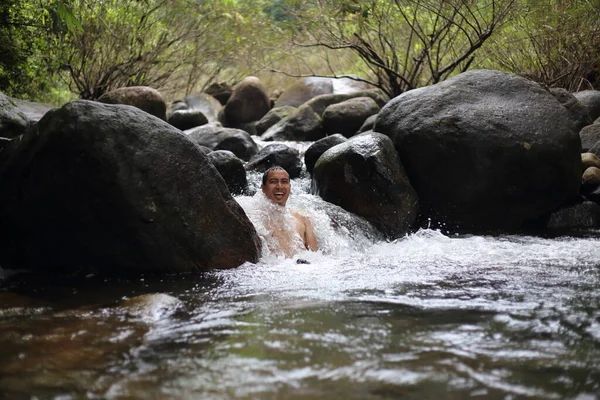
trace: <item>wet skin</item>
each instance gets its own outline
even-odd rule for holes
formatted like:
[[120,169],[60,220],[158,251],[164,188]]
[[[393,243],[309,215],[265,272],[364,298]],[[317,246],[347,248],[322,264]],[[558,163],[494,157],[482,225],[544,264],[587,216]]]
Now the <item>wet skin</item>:
[[[274,203],[284,207],[286,204],[290,194],[291,186],[289,175],[285,170],[274,170],[269,172],[265,183],[260,187],[267,198],[268,198]],[[295,220],[296,230],[298,234],[302,239],[307,250],[316,251],[318,248],[316,239],[311,221],[297,211],[292,211],[291,213]],[[283,245],[292,241],[288,238],[278,238],[279,241],[284,251],[288,257],[293,254],[289,245]],[[274,230],[272,235],[277,236],[278,230]]]

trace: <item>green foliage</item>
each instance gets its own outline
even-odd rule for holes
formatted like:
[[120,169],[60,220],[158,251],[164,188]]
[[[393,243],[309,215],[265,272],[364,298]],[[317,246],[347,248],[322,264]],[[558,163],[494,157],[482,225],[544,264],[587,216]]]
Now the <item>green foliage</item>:
[[245,76],[255,74],[274,86],[283,87],[283,81],[265,71],[284,72],[277,76],[336,76],[355,74],[393,96],[414,88],[438,82],[472,67],[485,67],[511,71],[551,85],[571,89],[600,88],[600,1],[541,0],[534,2],[511,0],[104,0],[3,0],[0,4],[0,90],[12,96],[59,103],[73,96],[95,99],[107,91],[123,86],[146,85],[154,87],[173,97],[200,90],[216,80],[234,83]]
[[523,75],[552,87],[561,87],[573,91],[585,89],[600,89],[600,1],[574,1],[546,0],[521,5],[511,22],[502,33],[494,38],[494,51],[490,51],[488,65]]

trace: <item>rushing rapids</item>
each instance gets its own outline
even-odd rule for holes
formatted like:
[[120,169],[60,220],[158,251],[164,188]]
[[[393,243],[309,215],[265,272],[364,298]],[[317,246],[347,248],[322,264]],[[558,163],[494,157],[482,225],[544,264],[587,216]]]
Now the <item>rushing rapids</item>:
[[[313,218],[320,252],[301,252],[298,256],[311,262],[303,265],[266,251],[260,262],[198,276],[190,275],[134,280],[113,280],[90,276],[83,282],[68,282],[20,274],[0,278],[0,392],[8,398],[102,398],[231,399],[284,398],[288,399],[493,398],[557,398],[594,399],[600,389],[600,236],[545,238],[522,236],[448,236],[434,230],[422,230],[393,242],[385,242],[366,222],[308,193],[309,179],[294,180],[289,205]],[[260,213],[258,197],[242,197],[238,200],[248,214]],[[163,295],[137,297],[141,294],[157,292]],[[258,176],[251,177],[256,189]]]

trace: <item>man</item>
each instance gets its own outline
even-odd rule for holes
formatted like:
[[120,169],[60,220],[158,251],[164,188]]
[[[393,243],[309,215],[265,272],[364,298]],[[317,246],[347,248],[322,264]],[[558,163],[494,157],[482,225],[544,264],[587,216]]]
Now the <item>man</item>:
[[[268,226],[271,232],[271,236],[278,242],[282,251],[289,257],[293,255],[295,248],[294,244],[298,238],[293,236],[297,235],[302,242],[305,249],[313,251],[317,251],[318,247],[312,224],[308,218],[293,209],[289,211],[294,220],[293,229],[295,232],[285,229],[285,226]],[[285,207],[289,196],[291,187],[289,175],[282,167],[277,166],[269,168],[263,175],[261,190],[269,200],[279,206]],[[285,220],[284,223],[278,225],[285,225]]]

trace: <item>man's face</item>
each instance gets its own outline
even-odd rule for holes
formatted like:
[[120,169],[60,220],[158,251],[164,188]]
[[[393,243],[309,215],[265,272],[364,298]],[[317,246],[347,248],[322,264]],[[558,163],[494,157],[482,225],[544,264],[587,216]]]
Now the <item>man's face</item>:
[[289,174],[283,170],[274,170],[269,172],[267,177],[266,184],[262,185],[261,188],[264,194],[273,202],[281,206],[285,206],[290,193],[290,185]]

